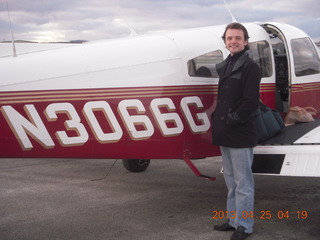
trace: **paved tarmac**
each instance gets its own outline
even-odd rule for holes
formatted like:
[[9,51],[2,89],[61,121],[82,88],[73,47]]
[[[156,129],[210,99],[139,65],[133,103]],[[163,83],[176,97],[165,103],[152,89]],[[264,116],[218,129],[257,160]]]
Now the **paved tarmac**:
[[[221,232],[213,231],[213,225],[226,219],[213,220],[213,211],[225,211],[226,189],[223,178],[220,173],[221,159],[217,157],[194,162],[205,174],[218,176],[217,180],[213,182],[195,177],[185,163],[179,160],[152,160],[148,170],[142,173],[130,173],[123,168],[121,160],[73,159],[0,159],[0,240],[44,240],[48,239],[63,240],[101,240],[123,239],[156,240],[197,240],[230,239],[232,232]],[[265,176],[255,176],[256,193],[255,212],[256,216],[254,233],[247,240],[303,239],[310,240],[320,239],[320,178],[308,178]],[[282,213],[289,213],[288,218]]]

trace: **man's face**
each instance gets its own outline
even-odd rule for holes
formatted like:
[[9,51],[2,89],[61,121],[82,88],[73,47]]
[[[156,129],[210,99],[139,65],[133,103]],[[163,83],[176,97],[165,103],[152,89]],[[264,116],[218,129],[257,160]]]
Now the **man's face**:
[[248,41],[246,40],[244,40],[244,34],[242,30],[236,29],[228,29],[226,32],[226,34],[225,43],[228,50],[230,51],[231,55],[233,55],[237,53],[242,51],[248,43]]

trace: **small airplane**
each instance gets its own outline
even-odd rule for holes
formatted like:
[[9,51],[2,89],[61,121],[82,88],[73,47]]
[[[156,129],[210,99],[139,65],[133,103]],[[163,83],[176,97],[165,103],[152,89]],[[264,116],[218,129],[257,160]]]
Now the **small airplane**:
[[[0,58],[1,81],[0,86],[0,158],[89,158],[122,159],[126,169],[133,172],[146,171],[151,159],[183,159],[197,176],[212,180],[216,178],[202,175],[191,160],[221,155],[219,148],[212,145],[211,124],[210,118],[217,93],[218,81],[215,65],[227,57],[229,53],[221,37],[226,26],[212,26],[164,33],[140,35],[125,38],[92,42],[56,49]],[[318,49],[309,36],[300,30],[285,23],[244,23],[248,30],[250,46],[249,54],[261,68],[262,76],[260,89],[262,103],[285,114],[291,106],[311,106],[316,109],[320,110],[320,63]],[[284,131],[275,137],[254,148],[255,155],[253,169],[256,173],[290,176],[320,176],[320,122],[318,113],[314,122],[293,125],[286,127]]]

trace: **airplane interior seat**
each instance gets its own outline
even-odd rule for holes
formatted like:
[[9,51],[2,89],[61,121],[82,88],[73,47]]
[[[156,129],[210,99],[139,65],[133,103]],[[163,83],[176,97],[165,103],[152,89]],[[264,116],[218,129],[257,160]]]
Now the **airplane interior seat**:
[[275,56],[275,62],[276,80],[276,84],[277,92],[279,92],[280,96],[282,101],[286,101],[288,100],[289,92],[288,70],[287,58],[286,55],[277,55],[279,56]]
[[212,76],[211,72],[208,67],[202,66],[201,67],[197,69],[196,74],[196,76],[205,77],[210,77]]

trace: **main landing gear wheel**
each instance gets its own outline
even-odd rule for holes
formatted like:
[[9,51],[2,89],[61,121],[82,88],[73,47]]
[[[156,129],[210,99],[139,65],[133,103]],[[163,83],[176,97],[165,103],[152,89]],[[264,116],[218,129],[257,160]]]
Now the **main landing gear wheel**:
[[128,171],[133,172],[140,172],[145,171],[148,167],[150,163],[150,159],[123,159],[122,161],[123,165]]

